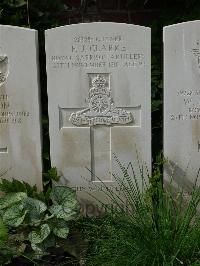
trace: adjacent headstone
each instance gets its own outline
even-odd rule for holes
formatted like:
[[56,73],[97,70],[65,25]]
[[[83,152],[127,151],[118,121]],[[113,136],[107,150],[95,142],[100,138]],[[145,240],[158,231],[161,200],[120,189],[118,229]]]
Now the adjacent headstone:
[[37,32],[33,30],[11,26],[0,25],[0,178],[16,179],[27,182],[32,185],[36,184],[39,189],[42,189],[42,174],[41,151],[40,119],[39,108],[39,89],[37,53]]
[[[99,191],[101,184],[100,179],[109,186],[117,186],[111,174],[116,171],[116,162],[112,154],[116,154],[121,162],[137,164],[137,155],[141,164],[145,164],[150,172],[151,166],[151,125],[150,58],[150,29],[145,27],[125,24],[107,23],[91,23],[66,26],[51,29],[46,31],[47,78],[48,84],[50,139],[51,158],[52,166],[56,166],[63,176],[62,182],[77,190],[81,199],[89,197],[84,191],[91,191],[91,184],[99,185]],[[91,173],[86,168],[91,169]]]
[[193,21],[169,26],[164,28],[164,153],[169,162],[166,168],[165,176],[166,182],[170,182],[172,177],[176,185],[182,187],[189,192],[196,182],[196,180],[200,167],[200,21]]

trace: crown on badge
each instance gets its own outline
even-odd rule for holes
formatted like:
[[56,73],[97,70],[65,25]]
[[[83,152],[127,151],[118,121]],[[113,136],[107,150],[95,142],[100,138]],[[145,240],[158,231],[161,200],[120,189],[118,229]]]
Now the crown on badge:
[[89,92],[89,97],[91,97],[98,94],[103,94],[109,96],[110,96],[110,90],[108,86],[107,88],[107,82],[105,78],[102,75],[98,75],[92,79],[92,87]]
[[93,77],[92,83],[93,87],[97,88],[101,88],[106,87],[106,79],[102,76],[101,75],[97,75],[94,79]]

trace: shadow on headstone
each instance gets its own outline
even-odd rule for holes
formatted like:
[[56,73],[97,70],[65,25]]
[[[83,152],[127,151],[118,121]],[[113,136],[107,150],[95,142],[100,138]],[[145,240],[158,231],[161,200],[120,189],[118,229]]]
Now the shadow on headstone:
[[167,180],[165,180],[165,184],[169,184],[168,185],[172,182],[172,186],[174,183],[174,188],[176,185],[177,189],[178,187],[184,190],[189,193],[191,193],[193,189],[196,185],[197,182],[199,169],[197,172],[196,181],[194,182],[193,182],[188,179],[187,170],[189,167],[184,170],[177,165],[177,164],[172,161],[169,161],[165,166],[165,175],[166,173],[169,177],[169,179]]

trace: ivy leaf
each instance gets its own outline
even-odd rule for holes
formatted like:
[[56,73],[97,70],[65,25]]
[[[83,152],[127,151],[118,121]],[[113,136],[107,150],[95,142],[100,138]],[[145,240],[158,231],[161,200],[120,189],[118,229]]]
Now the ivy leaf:
[[10,193],[6,195],[1,198],[0,199],[0,210],[3,209],[7,208],[21,201],[27,197],[27,194],[23,192],[18,192],[20,193]]
[[18,227],[24,220],[25,217],[28,211],[26,210],[24,210],[23,205],[21,202],[20,204],[16,204],[7,209],[4,213],[2,219],[3,217],[3,222],[7,225],[14,227]]
[[60,219],[64,219],[66,221],[72,220],[77,213],[77,212],[79,205],[78,200],[77,202],[76,196],[74,191],[67,187],[61,186],[57,186],[52,189],[52,191],[50,195],[50,197],[54,205],[50,208],[50,212],[56,217]]
[[68,227],[66,222],[63,220],[57,220],[54,227],[53,226],[53,231],[54,235],[58,236],[58,237],[66,239],[69,233],[69,227]]
[[55,247],[56,246],[55,237],[53,235],[49,235],[42,243],[36,244],[31,243],[31,246],[34,251],[35,251],[35,255],[34,253],[33,255],[35,259],[39,259],[44,255],[48,255],[48,252],[47,254],[46,250],[51,247]]
[[61,205],[67,208],[72,209],[77,209],[77,208],[79,205],[77,200],[76,197],[75,191],[67,187],[63,186],[57,186],[53,188],[51,192],[50,197],[52,201],[55,205]]
[[47,209],[47,207],[45,203],[39,200],[32,198],[28,197],[23,201],[24,207],[27,211],[28,210],[30,218],[30,219],[32,222],[37,221],[41,219],[41,214],[45,212]]
[[36,231],[32,231],[28,236],[28,240],[34,245],[35,244],[39,244],[43,242],[49,235],[51,231],[48,224],[45,224],[41,225],[40,229]]
[[73,219],[77,213],[77,212],[70,208],[65,207],[62,205],[54,205],[56,206],[52,206],[50,209],[51,214],[55,216],[56,218],[66,220],[64,221],[69,221]]
[[43,174],[45,178],[49,181],[52,180],[57,182],[58,180],[59,182],[60,176],[58,175],[57,168],[56,167],[52,167],[49,171],[48,169],[48,172]]

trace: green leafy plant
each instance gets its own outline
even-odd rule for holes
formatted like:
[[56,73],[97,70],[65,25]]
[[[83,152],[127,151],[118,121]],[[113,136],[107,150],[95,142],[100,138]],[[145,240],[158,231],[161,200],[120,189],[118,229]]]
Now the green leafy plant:
[[5,263],[9,262],[11,257],[12,257],[12,253],[6,248],[5,249],[5,245],[7,244],[8,237],[9,237],[8,233],[8,229],[7,228],[3,222],[1,218],[0,221],[0,265],[4,265]]
[[2,247],[8,238],[8,232],[7,228],[1,219],[0,220],[0,248]]
[[32,186],[31,187],[28,183],[14,179],[10,181],[2,178],[0,181],[0,191],[6,193],[4,194],[15,192],[26,192],[28,196],[34,196],[36,192],[37,194],[37,189],[36,185]]
[[[68,237],[69,231],[69,222],[77,217],[79,209],[79,205],[74,191],[67,187],[57,186],[48,191],[48,198],[44,195],[43,197],[47,202],[40,200],[42,192],[37,194],[36,188],[30,189],[29,185],[15,180],[11,181],[2,180],[1,184],[1,188],[5,193],[0,199],[0,216],[3,223],[11,231],[7,242],[8,250],[13,254],[17,256],[25,256],[31,258],[39,258],[48,253],[49,249],[53,247],[58,247],[62,245],[62,241]],[[22,189],[22,192],[5,192],[9,190],[17,190],[16,187]],[[16,185],[15,188],[10,187],[11,183]],[[30,195],[35,196],[35,198],[30,196]]]
[[47,171],[48,172],[43,173],[43,180],[44,191],[40,192],[37,189],[36,185],[32,186],[24,181],[20,181],[15,179],[11,180],[8,180],[1,178],[0,183],[0,191],[5,193],[18,192],[24,192],[30,197],[36,198],[47,203],[48,204],[50,192],[51,192],[52,182],[58,182],[60,177],[58,174],[57,170],[54,166]]
[[60,178],[59,173],[58,175],[57,168],[55,167],[50,168],[46,173],[43,174],[44,183],[43,181],[44,187],[47,187],[52,185],[52,182],[58,182]]
[[[162,185],[158,180],[159,173],[161,178],[160,170],[156,168],[161,166],[159,162],[154,171],[156,177],[152,179],[158,184],[153,186],[144,184],[145,190],[142,190],[135,173],[134,169],[131,163],[126,168],[118,161],[123,175],[116,175],[115,178],[118,183],[123,189],[121,194],[110,191],[110,198],[112,202],[112,209],[107,207],[105,214],[101,217],[85,219],[79,224],[89,242],[89,247],[87,255],[85,259],[86,265],[118,266],[125,265],[129,266],[136,265],[199,265],[200,259],[200,216],[197,210],[200,202],[200,188],[196,187],[186,201],[183,191],[179,190],[175,194],[171,184],[171,189],[167,190],[163,189]],[[140,179],[144,181],[144,172],[141,166]],[[105,188],[106,196],[108,190]],[[157,196],[152,199],[152,195]]]

